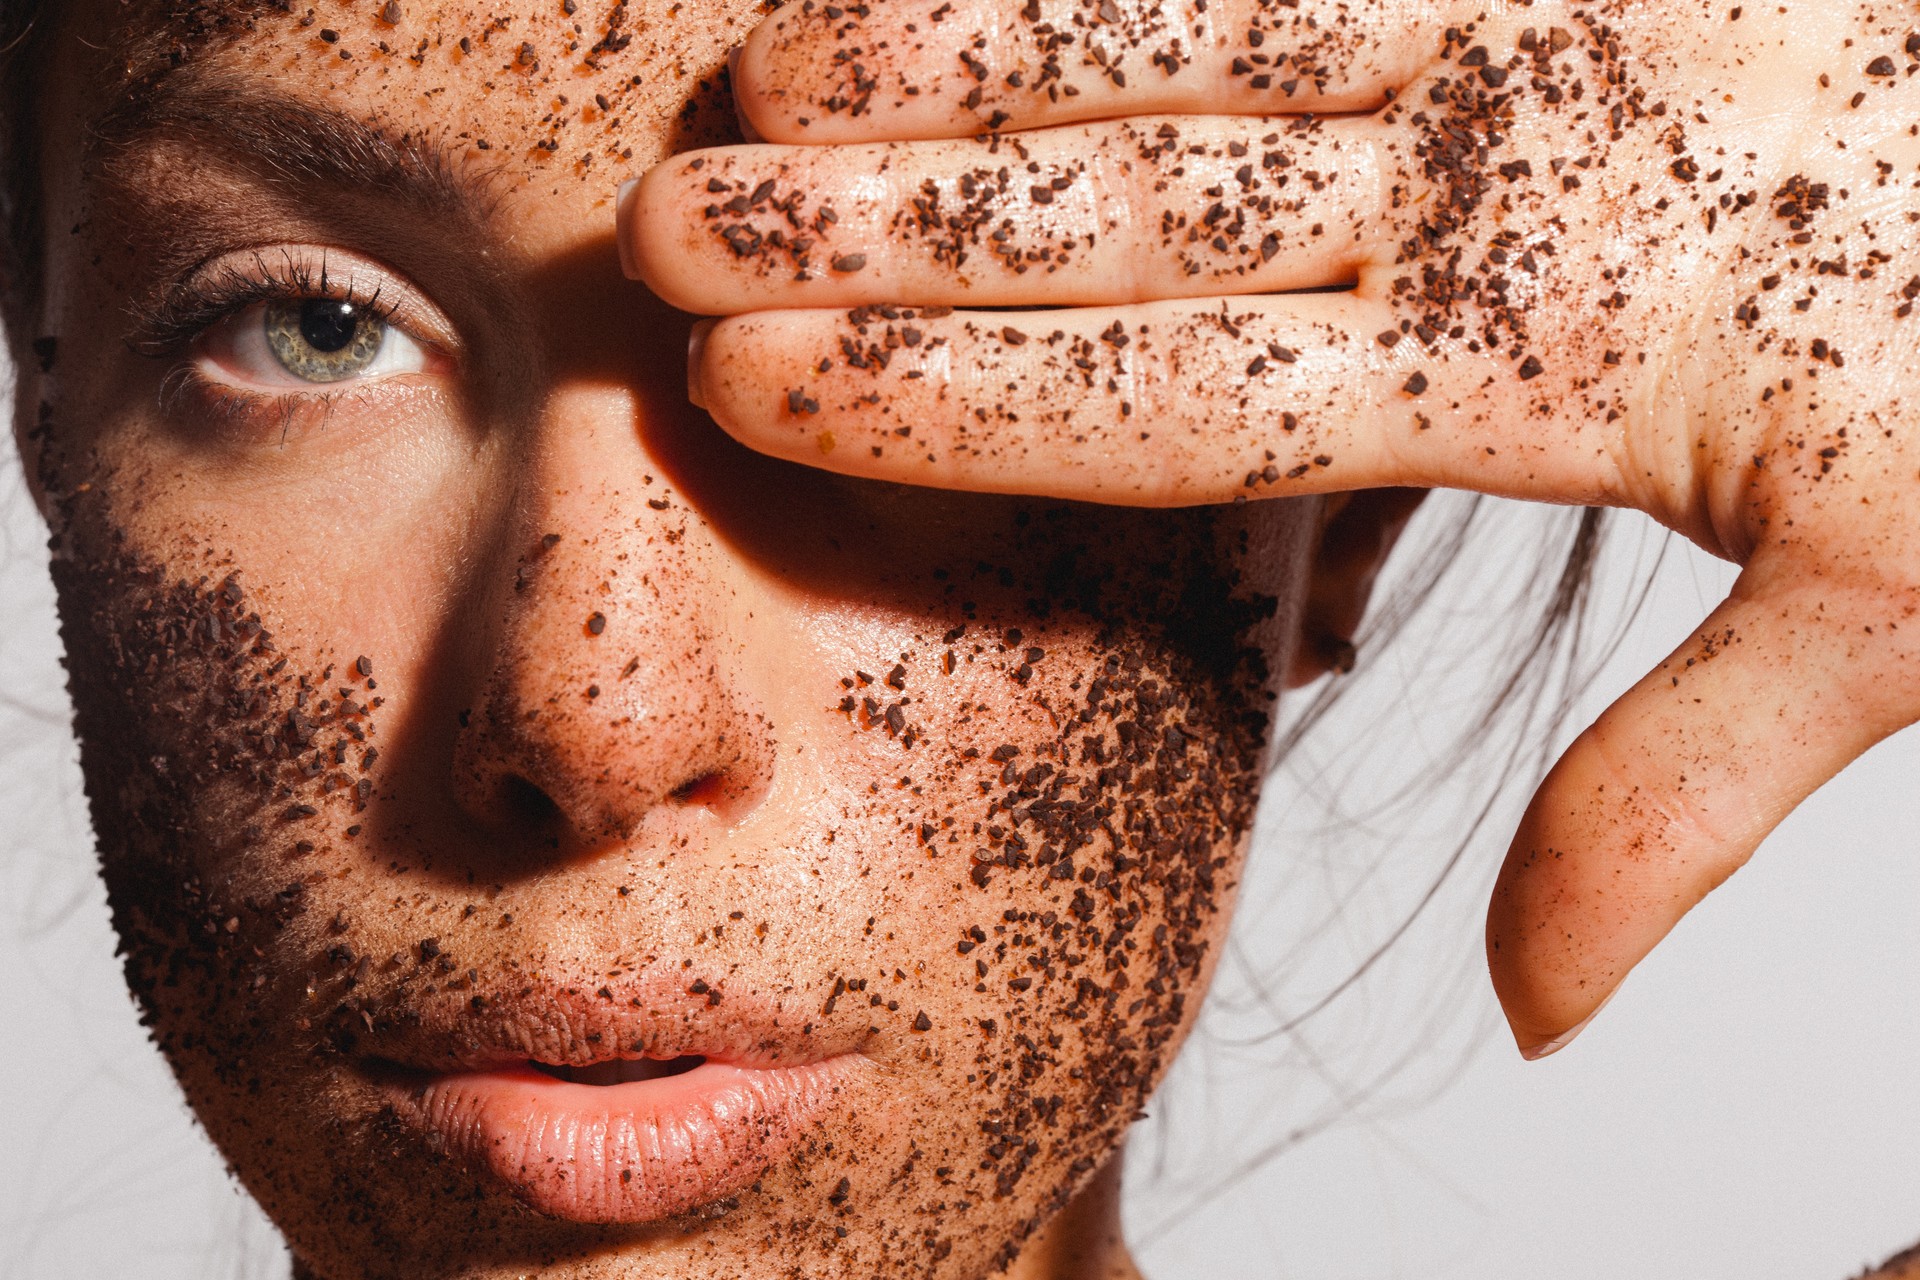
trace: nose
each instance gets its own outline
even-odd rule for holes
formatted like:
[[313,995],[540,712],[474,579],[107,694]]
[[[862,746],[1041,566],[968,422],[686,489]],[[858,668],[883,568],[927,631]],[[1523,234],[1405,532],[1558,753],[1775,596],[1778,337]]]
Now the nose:
[[464,809],[489,826],[565,837],[566,846],[583,849],[633,840],[651,816],[689,808],[734,821],[764,796],[772,780],[773,730],[752,690],[731,615],[742,607],[721,546],[668,483],[653,474],[633,429],[634,401],[619,391],[602,389],[557,397],[546,413],[520,487],[517,543],[501,556],[503,611],[474,704],[464,712],[454,756],[456,796]]

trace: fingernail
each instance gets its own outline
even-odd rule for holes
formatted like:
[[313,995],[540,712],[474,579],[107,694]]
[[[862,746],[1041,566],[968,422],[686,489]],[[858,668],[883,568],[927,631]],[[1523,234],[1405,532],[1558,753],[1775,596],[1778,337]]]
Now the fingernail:
[[707,405],[701,379],[702,357],[707,338],[718,321],[711,319],[702,319],[695,324],[690,333],[687,356],[687,397],[694,406],[705,409]]
[[1568,1046],[1598,1017],[1618,992],[1617,986],[1589,1015],[1571,1028],[1550,1039],[1531,1046],[1522,1046],[1519,1051],[1525,1061],[1536,1061],[1556,1053]]
[[639,183],[639,179],[628,179],[619,185],[616,204],[616,241],[623,273],[630,279],[640,279],[639,274],[630,250],[627,223],[627,213],[629,202]]
[[738,78],[738,68],[743,49],[737,45],[728,54],[729,83],[731,88],[737,125],[744,142],[757,143],[764,141],[752,124],[741,105]]

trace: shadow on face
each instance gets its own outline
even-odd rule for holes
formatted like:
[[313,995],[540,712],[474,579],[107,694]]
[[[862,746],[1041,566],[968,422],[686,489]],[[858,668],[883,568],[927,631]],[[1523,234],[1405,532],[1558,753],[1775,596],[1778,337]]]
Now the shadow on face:
[[[52,129],[49,210],[47,327],[60,352],[24,419],[60,550],[56,571],[91,802],[130,979],[195,1109],[245,1181],[320,1275],[553,1275],[972,1274],[1009,1259],[1106,1163],[1191,1021],[1220,936],[1259,782],[1272,654],[1287,626],[1305,544],[1299,508],[1140,513],[878,486],[758,457],[684,401],[686,318],[621,278],[611,242],[613,184],[657,156],[723,132],[717,73],[747,9],[526,5],[497,16],[410,0],[399,23],[262,11],[111,112],[102,144]],[[48,90],[49,120],[91,120],[92,62],[69,37]],[[551,1109],[501,1128],[497,1103],[598,1068]],[[619,1060],[703,1064],[677,1078],[609,1082]]]

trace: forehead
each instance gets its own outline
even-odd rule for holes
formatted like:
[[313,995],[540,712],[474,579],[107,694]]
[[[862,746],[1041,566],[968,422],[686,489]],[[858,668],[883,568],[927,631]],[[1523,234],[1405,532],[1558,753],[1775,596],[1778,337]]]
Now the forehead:
[[451,153],[471,152],[491,170],[530,181],[580,178],[601,186],[679,149],[734,140],[735,128],[726,87],[726,57],[764,11],[758,0],[523,0],[481,5],[465,0],[327,0],[311,5],[291,0],[160,0],[128,7],[120,0],[99,0],[67,11],[81,15],[74,34],[112,30],[117,90],[106,103],[105,118],[135,126],[150,109],[206,86],[266,88],[354,115],[390,134],[423,137]]

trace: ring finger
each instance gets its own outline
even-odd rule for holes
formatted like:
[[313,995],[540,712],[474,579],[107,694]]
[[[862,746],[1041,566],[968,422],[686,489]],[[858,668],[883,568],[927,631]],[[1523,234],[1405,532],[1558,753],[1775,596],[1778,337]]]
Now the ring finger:
[[852,309],[764,312],[721,320],[704,329],[690,358],[690,392],[722,428],[757,451],[868,478],[960,490],[1030,494],[1138,506],[1189,505],[1383,486],[1458,487],[1507,496],[1591,505],[1617,502],[1621,484],[1605,449],[1570,448],[1566,426],[1538,413],[1539,406],[1499,355],[1451,348],[1446,359],[1395,325],[1391,304],[1350,293],[1171,301],[1127,307],[993,313],[876,305]]

